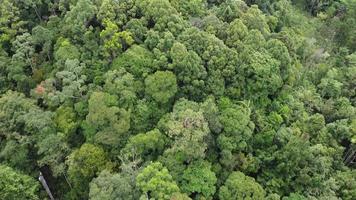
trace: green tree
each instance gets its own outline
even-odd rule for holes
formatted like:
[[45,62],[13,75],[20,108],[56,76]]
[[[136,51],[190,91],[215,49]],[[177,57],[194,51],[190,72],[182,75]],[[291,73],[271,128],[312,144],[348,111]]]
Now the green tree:
[[130,112],[124,109],[117,106],[118,101],[116,96],[107,93],[101,92],[93,92],[89,99],[88,106],[88,114],[84,125],[85,131],[85,135],[87,140],[109,145],[119,145],[126,141],[126,137],[130,126]]
[[177,90],[177,81],[175,76],[172,72],[168,71],[158,71],[153,74],[148,76],[145,80],[145,90],[146,94],[150,96],[156,101],[159,103],[165,104],[166,103],[176,94]]
[[72,101],[82,97],[86,90],[85,82],[87,77],[83,74],[83,71],[85,67],[85,65],[77,60],[71,60],[67,59],[65,62],[64,70],[56,73],[56,75],[57,79],[61,82],[62,86],[60,91],[57,91],[57,95],[59,99],[60,102],[63,102],[67,100],[72,100]]
[[103,170],[99,175],[98,177],[93,179],[90,183],[90,187],[89,198],[91,200],[127,200],[134,199],[135,195],[134,186],[130,185],[130,180],[129,182],[128,178],[124,177],[120,174],[113,174],[106,170]]
[[72,107],[61,105],[56,111],[54,120],[56,124],[57,130],[64,134],[65,139],[69,139],[75,132],[79,125],[77,116]]
[[287,81],[290,77],[292,72],[292,59],[287,48],[283,42],[279,40],[275,39],[269,39],[266,44],[266,48],[273,58],[279,61],[280,63],[280,73],[283,80],[283,81]]
[[17,34],[20,34],[25,32],[25,26],[27,22],[22,20],[21,17],[21,9],[18,8],[15,2],[13,2],[10,0],[5,0],[1,2],[0,11],[0,32],[2,33],[0,37],[0,43],[2,47],[6,47],[8,48],[11,43],[15,38]]
[[154,30],[160,31],[161,32],[168,31],[175,35],[179,34],[186,26],[187,22],[183,20],[183,19],[180,15],[179,16],[177,11],[171,4],[168,0],[146,0],[138,2],[138,6],[141,10],[142,8],[143,13],[147,19],[151,20],[154,24]]
[[321,79],[321,81],[318,87],[320,89],[320,93],[322,97],[327,98],[335,98],[339,97],[341,93],[341,89],[343,86],[344,85],[337,80],[338,75],[338,71],[334,68],[330,70],[327,73],[326,77]]
[[202,16],[206,10],[205,6],[207,6],[205,0],[185,0],[181,1],[177,0],[170,0],[171,5],[182,15],[186,18],[191,17],[195,17]]
[[62,135],[60,134],[50,134],[43,139],[37,143],[38,151],[39,152],[37,152],[40,157],[38,161],[38,165],[42,167],[43,166],[48,165],[53,173],[53,175],[57,177],[62,175],[66,172],[65,159],[68,154],[69,154],[70,150],[68,145],[64,140]]
[[[308,135],[300,135],[301,131],[297,128],[282,128],[277,133],[274,140],[276,145],[280,146],[280,148],[274,151],[271,156],[261,157],[264,161],[261,168],[269,170],[259,176],[258,180],[264,185],[266,189],[277,192],[284,195],[288,195],[291,191],[295,191],[305,195],[320,196],[328,192],[333,186],[328,185],[328,180],[334,169],[330,166],[340,166],[340,151],[335,148],[330,147],[319,144],[311,145],[309,141],[304,138]],[[275,166],[272,168],[268,167],[270,166]]]
[[38,188],[39,190],[39,185],[36,181],[36,180],[29,176],[16,171],[13,169],[9,167],[4,165],[0,165],[0,198],[3,199],[20,199],[37,200],[40,198],[37,196]]
[[18,35],[12,43],[12,49],[15,53],[12,56],[11,63],[7,66],[8,78],[16,83],[18,89],[24,92],[28,92],[29,88],[33,85],[33,81],[30,77],[30,73],[34,71],[35,67],[33,61],[33,57],[35,49],[33,44],[31,35],[29,33],[25,33],[21,35]]
[[[346,0],[342,1],[343,6],[340,8],[335,10],[336,13],[334,13],[330,16],[331,18],[330,24],[334,26],[336,26],[334,30],[336,31],[336,35],[334,38],[336,41],[340,46],[344,46],[348,48],[353,52],[356,50],[355,45],[355,38],[356,36],[353,28],[351,27],[354,27],[356,22],[355,21],[356,13],[355,9],[356,7],[356,3],[352,0]],[[343,14],[344,15],[339,18],[333,18],[332,16],[336,14],[341,9],[345,9]],[[330,28],[329,24],[325,25]],[[332,0],[327,0],[330,1]]]
[[93,3],[93,1],[87,0],[78,0],[74,4],[70,6],[70,11],[66,12],[65,16],[63,20],[62,33],[67,36],[76,40],[77,40],[81,41],[82,37],[89,25],[90,19],[91,21],[94,17],[96,12],[96,7]]
[[7,91],[7,93],[1,96],[0,101],[0,125],[1,135],[2,135],[8,138],[15,137],[15,135],[24,135],[29,134],[22,131],[21,126],[24,122],[23,116],[31,110],[36,108],[35,103],[32,99],[26,98],[24,94],[12,91]]
[[129,21],[128,21],[125,27],[125,30],[130,31],[128,32],[132,33],[132,37],[135,41],[135,43],[141,44],[145,40],[148,30],[147,25],[147,21],[144,19],[139,19],[133,18]]
[[241,72],[245,80],[246,86],[244,89],[244,94],[254,100],[258,102],[258,104],[262,106],[267,104],[269,102],[268,95],[274,95],[283,84],[282,78],[280,72],[280,62],[272,57],[265,51],[261,52],[255,51],[249,49],[244,52],[240,54],[242,59],[244,63],[240,67]]
[[223,186],[220,187],[219,192],[219,198],[222,200],[241,200],[248,199],[255,200],[264,199],[265,195],[265,192],[261,185],[260,185],[251,177],[247,176],[240,172],[233,172],[228,178],[225,182]]
[[339,197],[346,200],[350,200],[354,197],[356,193],[356,189],[355,188],[356,182],[354,178],[356,173],[355,170],[349,169],[345,171],[343,171],[337,172],[335,178],[338,183],[338,191]]
[[204,98],[205,81],[207,74],[206,70],[202,64],[201,58],[193,51],[188,51],[183,44],[177,42],[171,47],[170,54],[172,61],[171,67],[175,73],[177,77],[177,81],[179,86],[181,86],[179,91],[183,93],[182,95],[186,96],[192,99]]
[[242,16],[242,22],[250,29],[254,29],[258,30],[264,35],[270,33],[269,27],[267,23],[267,19],[265,15],[263,14],[261,10],[259,10],[257,5],[252,5]]
[[33,165],[33,162],[30,156],[30,147],[31,143],[30,143],[28,138],[19,141],[12,139],[6,139],[8,140],[2,142],[3,148],[1,149],[0,156],[0,162],[14,168],[26,171],[33,169],[29,169],[29,166]]
[[100,37],[103,41],[104,52],[105,51],[104,55],[106,55],[112,59],[116,57],[119,53],[121,53],[123,49],[127,49],[130,45],[132,45],[134,41],[132,37],[130,32],[126,31],[119,32],[119,27],[113,22],[106,19],[103,22],[105,29],[100,33]]
[[34,68],[32,62],[32,57],[34,53],[35,49],[34,48],[32,35],[28,33],[24,33],[24,34],[17,36],[15,41],[12,44],[15,53],[12,57],[13,61],[21,62],[28,66],[31,66],[32,70]]
[[62,61],[63,63],[68,59],[73,60],[77,59],[77,61],[80,57],[80,53],[77,47],[71,43],[69,39],[61,38],[59,38],[55,46],[56,48],[54,54],[55,59],[58,61]]
[[238,0],[230,0],[226,1],[216,0],[209,0],[210,2],[214,2],[220,4],[215,10],[217,16],[224,21],[228,22],[229,23],[233,21],[233,20],[237,18],[241,18],[241,17],[243,14],[248,8],[248,7],[245,2],[246,1]]
[[153,129],[162,116],[167,112],[167,108],[162,108],[157,102],[148,100],[148,99],[143,98],[145,99],[139,100],[138,100],[136,106],[135,104],[134,109],[132,114],[131,127],[133,132],[145,132]]
[[123,149],[121,151],[122,154],[127,157],[131,157],[133,158],[138,156],[145,160],[152,160],[158,157],[163,151],[166,145],[166,138],[159,130],[155,129],[153,130],[148,132],[143,134],[143,133],[138,134],[134,136],[130,137],[127,143]]
[[[135,78],[141,78],[139,79],[145,78],[148,74],[148,73],[152,71],[153,65],[153,57],[152,52],[141,46],[135,45],[131,47],[126,51],[115,59],[113,60],[112,67],[113,69],[120,70],[120,68],[125,68],[127,72],[128,72],[135,76]],[[136,59],[131,59],[134,58]]]
[[8,55],[3,48],[0,47],[0,80],[2,84],[0,87],[0,91],[1,93],[5,93],[6,91],[10,89],[10,87],[11,83],[9,81],[7,76],[8,72],[7,71],[7,67],[11,61],[10,57]]
[[[172,200],[251,199],[279,200],[284,199],[339,199],[354,200],[355,186],[352,160],[356,142],[356,33],[356,0],[51,0],[0,0],[0,166],[7,166],[31,176],[37,176],[39,168],[43,173],[55,197],[59,199],[168,199]],[[14,189],[16,198],[0,196],[0,199],[24,199],[17,187],[0,186],[0,191]],[[45,199],[45,190],[37,190],[33,194]]]
[[80,148],[73,151],[69,156],[66,162],[68,166],[68,173],[70,182],[73,188],[71,190],[69,194],[69,198],[74,199],[82,198],[87,199],[89,192],[89,183],[93,177],[94,177],[101,171],[105,169],[110,168],[110,164],[105,153],[101,148],[91,144],[85,143]]
[[311,1],[299,0],[294,0],[291,2],[295,3],[300,6],[304,9],[305,9],[313,15],[315,16],[320,12],[324,11],[330,6],[331,6],[334,1],[335,0],[317,0]]
[[138,187],[143,193],[142,198],[152,198],[160,200],[169,200],[174,192],[179,192],[179,188],[172,178],[167,169],[159,162],[155,162],[150,164],[141,171],[138,175],[136,179],[136,183]]
[[196,28],[188,28],[179,36],[178,40],[188,48],[186,49],[190,49],[197,53],[202,60],[203,64],[208,72],[206,84],[206,92],[218,97],[222,96],[225,92],[226,87],[230,85],[228,83],[236,77],[236,66],[238,66],[238,55],[236,51],[227,47],[224,42],[219,39],[213,35],[206,33],[208,32],[201,31]]
[[191,199],[188,195],[180,193],[175,193],[171,196],[170,200],[191,200]]
[[282,200],[306,200],[307,198],[302,195],[301,195],[297,193],[291,193],[290,195],[282,198]]
[[118,70],[109,71],[103,76],[105,77],[105,81],[104,90],[109,93],[118,96],[118,105],[126,109],[133,109],[133,107],[138,99],[137,94],[141,92],[142,88],[142,83],[134,78],[134,76],[126,71],[125,68],[121,68]]
[[184,172],[182,178],[183,179],[181,189],[188,194],[195,194],[197,193],[202,195],[203,197],[208,198],[214,195],[216,190],[215,186],[217,179],[214,172],[212,171],[211,170],[211,164],[205,161],[200,161],[202,160],[191,163]]
[[46,56],[48,60],[51,60],[51,54],[54,36],[55,36],[52,30],[49,29],[42,26],[37,26],[32,29],[32,33],[33,43],[39,45],[41,45],[42,49],[42,55]]
[[221,112],[219,116],[219,120],[223,127],[222,134],[218,135],[217,141],[218,145],[221,150],[221,158],[220,162],[228,169],[232,169],[239,166],[240,167],[246,163],[239,161],[240,153],[248,152],[249,148],[248,144],[249,144],[252,138],[252,134],[255,126],[251,119],[251,110],[249,106],[246,102],[240,102],[240,105],[234,104],[228,98],[224,98],[220,100],[220,108]]
[[118,9],[119,4],[115,1],[106,0],[102,0],[101,3],[100,7],[98,9],[97,16],[100,21],[107,20],[114,20],[116,16],[116,12]]
[[222,126],[222,125],[219,119],[219,114],[220,112],[217,104],[216,103],[215,99],[213,96],[209,96],[200,106],[200,109],[203,113],[204,117],[207,121],[209,125],[209,130],[210,128],[211,132],[217,134],[221,132]]
[[[40,141],[46,136],[55,133],[55,125],[53,121],[53,113],[49,111],[43,111],[36,106],[34,101],[25,97],[23,94],[17,92],[9,91],[0,99],[0,138],[3,138],[7,140],[5,148],[1,150],[0,156],[4,161],[12,166],[26,171],[35,168],[34,160],[36,153],[35,149],[33,147],[36,143]],[[14,155],[20,156],[14,159]],[[22,162],[19,158],[23,158]]]
[[207,148],[206,139],[210,133],[209,129],[208,124],[205,119],[203,113],[199,109],[198,105],[188,101],[182,100],[174,105],[173,111],[161,119],[158,125],[162,131],[164,133],[172,140],[171,147],[165,151],[173,153],[177,153],[179,152],[184,154],[188,162],[194,159],[199,158],[205,158],[205,151]]
[[244,45],[242,41],[244,40],[244,39],[248,34],[248,29],[245,25],[241,20],[242,19],[236,19],[230,23],[228,29],[227,28],[227,33],[226,44],[230,47],[236,48],[240,52]]

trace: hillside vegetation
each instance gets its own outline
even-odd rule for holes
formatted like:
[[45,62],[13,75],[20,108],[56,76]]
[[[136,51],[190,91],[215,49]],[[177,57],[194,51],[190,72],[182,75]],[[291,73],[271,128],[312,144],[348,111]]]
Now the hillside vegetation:
[[48,199],[48,194],[37,178],[41,171],[55,200],[301,200],[355,200],[356,193],[356,0],[77,0],[0,0],[0,200],[33,200]]

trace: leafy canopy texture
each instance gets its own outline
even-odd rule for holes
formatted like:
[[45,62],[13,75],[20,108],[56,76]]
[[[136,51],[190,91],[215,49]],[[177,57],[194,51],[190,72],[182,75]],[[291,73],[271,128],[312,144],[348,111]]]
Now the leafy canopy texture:
[[251,177],[247,176],[240,172],[233,172],[228,178],[223,186],[220,187],[219,195],[220,199],[225,200],[232,199],[241,200],[245,199],[254,200],[263,199],[265,195],[265,192],[261,186]]
[[166,103],[174,96],[177,91],[177,81],[175,76],[172,72],[166,71],[158,71],[152,75],[148,76],[145,80],[145,84],[146,88],[145,89],[146,93],[150,96],[156,101],[160,103]]
[[179,189],[177,185],[174,181],[168,170],[161,163],[157,162],[153,163],[152,163],[143,169],[141,173],[139,173],[136,179],[137,183],[137,185],[142,191],[144,195],[144,196],[141,197],[142,199],[146,197],[149,198],[165,200],[166,199],[170,199],[171,195],[176,192],[179,192]]
[[36,194],[39,188],[39,185],[36,181],[36,180],[31,177],[20,172],[18,172],[13,169],[9,167],[4,165],[0,165],[0,195],[1,199],[21,199],[38,200],[39,198]]
[[0,200],[48,199],[47,191],[36,181],[41,171],[55,200],[299,200],[355,200],[356,193],[356,0],[0,0]]

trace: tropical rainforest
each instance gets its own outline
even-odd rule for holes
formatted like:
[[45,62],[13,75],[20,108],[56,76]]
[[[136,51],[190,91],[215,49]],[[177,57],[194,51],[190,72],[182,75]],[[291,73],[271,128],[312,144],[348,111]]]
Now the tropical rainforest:
[[356,200],[356,0],[0,0],[0,200],[42,200],[46,199],[67,200]]

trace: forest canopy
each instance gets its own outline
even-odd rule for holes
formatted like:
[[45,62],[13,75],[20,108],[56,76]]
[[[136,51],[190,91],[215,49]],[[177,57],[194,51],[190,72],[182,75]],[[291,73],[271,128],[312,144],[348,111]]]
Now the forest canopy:
[[0,0],[0,200],[31,200],[48,199],[48,191],[38,178],[41,174],[54,198],[60,200],[279,200],[354,200],[356,196],[356,0],[52,0]]

